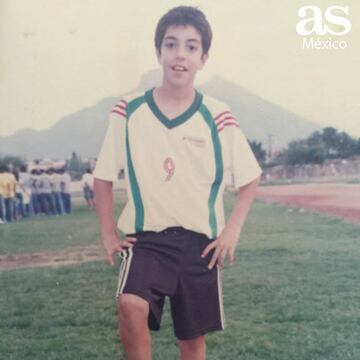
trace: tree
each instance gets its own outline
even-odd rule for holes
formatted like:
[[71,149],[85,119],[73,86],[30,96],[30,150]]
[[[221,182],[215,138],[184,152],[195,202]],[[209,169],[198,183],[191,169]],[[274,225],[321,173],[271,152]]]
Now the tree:
[[327,153],[327,157],[337,157],[338,153],[338,147],[339,149],[338,142],[338,134],[336,129],[332,127],[327,127],[322,130],[322,133],[321,137],[326,149]]
[[308,137],[306,141],[309,146],[314,146],[320,144],[318,143],[323,143],[322,133],[319,131],[315,131]]
[[288,146],[288,148],[283,151],[278,158],[279,162],[290,165],[311,163],[314,164],[322,164],[326,159],[337,158],[346,158],[356,154],[360,154],[360,139],[355,139],[353,138],[345,132],[339,132],[334,128],[328,127],[320,131],[313,132],[308,138],[291,142]]
[[0,165],[3,166],[11,166],[17,168],[18,168],[26,164],[24,160],[21,158],[17,156],[10,155],[6,155],[4,156],[0,155]]
[[337,148],[337,152],[341,158],[346,158],[355,154],[356,154],[357,141],[346,133],[347,132],[342,132],[337,135],[337,144],[336,142]]
[[306,163],[315,164],[320,164],[324,162],[326,158],[326,151],[322,144],[320,143],[309,146],[304,142],[300,142],[300,146],[293,146],[288,157],[290,162],[294,164],[299,163],[308,164]]
[[286,165],[307,164],[321,164],[325,161],[326,157],[326,151],[323,145],[320,143],[312,145],[308,145],[306,140],[297,140],[289,143],[288,148],[281,152],[278,158],[278,161]]
[[266,159],[266,151],[262,148],[262,144],[261,142],[251,141],[248,140],[248,142],[257,160],[260,164],[264,164]]

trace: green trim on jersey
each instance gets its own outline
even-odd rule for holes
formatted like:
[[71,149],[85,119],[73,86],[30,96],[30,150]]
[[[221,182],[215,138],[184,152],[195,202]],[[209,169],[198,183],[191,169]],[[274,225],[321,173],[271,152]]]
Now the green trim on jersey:
[[158,107],[154,100],[153,95],[153,90],[155,89],[151,89],[145,92],[145,97],[146,101],[151,110],[158,120],[165,126],[169,129],[171,129],[182,124],[193,116],[198,110],[202,104],[202,100],[203,96],[195,90],[195,98],[191,106],[184,112],[176,118],[171,120],[164,115]]
[[215,123],[213,117],[207,107],[203,103],[199,109],[200,113],[209,127],[211,132],[211,136],[213,144],[214,149],[215,163],[216,169],[215,178],[213,183],[211,189],[208,201],[209,215],[209,223],[211,230],[213,240],[218,236],[218,228],[216,219],[215,208],[215,204],[216,200],[223,177],[224,172],[221,145],[219,137]]
[[131,155],[129,140],[128,129],[128,125],[130,118],[134,111],[144,103],[145,103],[145,96],[141,96],[128,103],[126,110],[126,119],[127,117],[126,125],[126,143],[128,170],[129,181],[131,186],[131,191],[135,208],[135,229],[137,233],[143,231],[144,223],[144,208],[139,187],[136,177]]

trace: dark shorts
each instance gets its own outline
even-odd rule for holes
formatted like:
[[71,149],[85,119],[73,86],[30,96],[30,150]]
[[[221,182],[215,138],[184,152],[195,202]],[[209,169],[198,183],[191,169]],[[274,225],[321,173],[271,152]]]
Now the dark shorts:
[[118,289],[115,297],[127,293],[136,295],[148,301],[150,310],[148,320],[150,330],[159,330],[164,303],[165,296],[169,296],[175,335],[178,339],[188,340],[215,330],[224,330],[225,323],[222,300],[222,295],[220,273],[216,266],[211,271],[207,267],[211,259],[212,251],[205,259],[201,258],[201,253],[210,241],[205,235],[180,228],[169,228],[160,232],[144,232],[127,236],[137,237],[137,241],[133,247],[125,250],[120,253],[122,260],[120,267]]

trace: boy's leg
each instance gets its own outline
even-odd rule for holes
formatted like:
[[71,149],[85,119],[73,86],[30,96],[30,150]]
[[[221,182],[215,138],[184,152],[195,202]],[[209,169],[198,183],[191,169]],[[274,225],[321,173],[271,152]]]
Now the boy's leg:
[[189,340],[179,340],[180,354],[180,359],[183,360],[205,360],[206,351],[205,336],[199,336],[199,337]]
[[222,303],[221,284],[220,274],[218,268],[208,269],[208,265],[210,261],[212,254],[209,253],[206,258],[201,258],[201,253],[210,241],[204,234],[190,233],[189,231],[184,237],[184,253],[182,265],[182,270],[179,275],[176,291],[170,298],[171,313],[173,318],[175,334],[179,341],[181,356],[181,360],[190,359],[205,359],[205,333],[224,329],[224,320]]
[[148,327],[149,303],[140,297],[132,294],[121,294],[118,299],[119,329],[120,337],[126,356],[126,360],[151,360],[151,339]]

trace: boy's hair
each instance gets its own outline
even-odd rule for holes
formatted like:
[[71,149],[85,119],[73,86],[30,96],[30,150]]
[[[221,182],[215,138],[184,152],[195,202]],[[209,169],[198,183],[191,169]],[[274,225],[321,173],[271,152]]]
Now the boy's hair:
[[167,29],[171,26],[184,26],[191,25],[200,33],[201,37],[202,46],[203,54],[207,54],[211,46],[212,34],[211,28],[205,16],[201,11],[194,7],[188,6],[180,6],[169,10],[166,14],[162,16],[157,25],[155,35],[155,45],[156,49],[160,52],[161,47],[164,36]]

